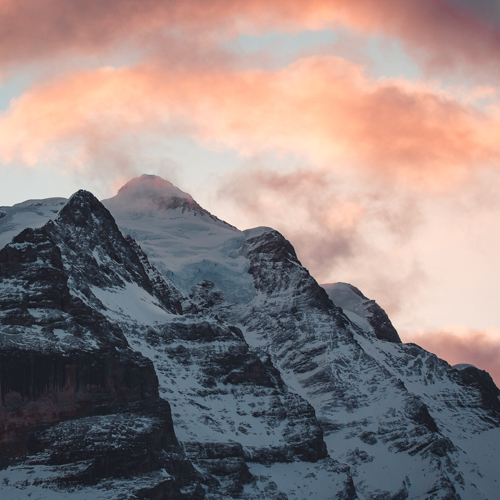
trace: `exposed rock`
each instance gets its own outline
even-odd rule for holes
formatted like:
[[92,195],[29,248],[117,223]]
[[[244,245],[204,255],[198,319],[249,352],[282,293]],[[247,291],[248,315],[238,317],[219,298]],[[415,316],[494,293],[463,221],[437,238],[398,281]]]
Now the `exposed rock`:
[[472,365],[467,365],[460,369],[459,371],[461,378],[466,385],[477,388],[480,392],[483,403],[485,407],[495,414],[500,413],[500,389],[495,384],[489,373]]
[[[316,418],[314,410],[304,399],[288,390],[279,373],[268,358],[263,361],[247,347],[240,330],[215,320],[209,321],[186,317],[183,322],[172,322],[162,326],[155,338],[145,338],[132,332],[128,333],[131,343],[138,346],[146,341],[153,355],[160,382],[160,393],[171,402],[176,430],[189,458],[208,476],[215,476],[218,482],[208,490],[213,495],[216,490],[230,496],[241,494],[245,486],[255,480],[247,468],[249,463],[271,464],[298,460],[316,462],[328,456],[322,430]],[[208,440],[202,436],[211,436]]]
[[22,462],[27,465],[61,466],[76,463],[83,466],[73,473],[57,479],[57,483],[92,485],[106,478],[128,477],[139,474],[148,473],[163,469],[170,475],[177,488],[188,485],[200,478],[180,447],[174,433],[169,404],[160,398],[151,398],[146,401],[127,403],[118,403],[95,406],[87,412],[87,416],[64,421],[47,429],[38,431],[30,435],[28,455]]
[[0,442],[3,457],[18,456],[26,452],[26,435],[36,427],[53,424],[69,418],[74,418],[86,413],[92,407],[115,401],[138,401],[158,396],[158,381],[152,363],[138,353],[127,350],[118,350],[113,346],[92,351],[55,352],[43,352],[33,349],[16,348],[12,345],[0,351],[1,401],[0,414]]
[[37,484],[49,488],[95,485],[106,480],[164,473],[163,479],[140,487],[137,499],[167,494],[172,498],[200,498],[204,495],[198,481],[201,477],[185,456],[175,437],[168,403],[158,398],[158,379],[151,361],[130,348],[120,327],[106,318],[96,307],[102,305],[93,292],[93,286],[119,286],[131,281],[147,292],[155,292],[137,255],[123,237],[106,209],[89,193],[78,192],[62,210],[57,219],[38,229],[25,229],[0,251],[0,319],[2,326],[0,332],[0,448],[3,465],[13,472],[23,466],[49,467],[54,476],[51,480],[38,479]]
[[[324,291],[300,264],[289,242],[273,230],[262,230],[258,232],[250,231],[242,251],[248,257],[257,295],[250,303],[232,308],[214,308],[214,312],[239,326],[252,348],[269,354],[287,384],[311,401],[324,428],[330,455],[351,465],[356,491],[368,497],[379,495],[389,498],[414,494],[415,477],[401,489],[404,477],[391,476],[382,493],[370,486],[371,446],[382,443],[389,454],[406,454],[408,470],[423,468],[426,472],[426,484],[436,499],[443,499],[462,491],[466,498],[482,498],[475,483],[482,480],[481,475],[467,481],[460,472],[461,452],[455,443],[453,430],[458,427],[466,434],[473,422],[478,433],[500,427],[500,412],[484,402],[486,398],[493,403],[495,394],[469,381],[466,390],[463,379],[445,362],[416,346],[403,344],[383,311],[353,287],[343,285],[359,302],[358,319],[334,306]],[[434,491],[434,484],[442,485]],[[468,410],[463,409],[467,400]]]

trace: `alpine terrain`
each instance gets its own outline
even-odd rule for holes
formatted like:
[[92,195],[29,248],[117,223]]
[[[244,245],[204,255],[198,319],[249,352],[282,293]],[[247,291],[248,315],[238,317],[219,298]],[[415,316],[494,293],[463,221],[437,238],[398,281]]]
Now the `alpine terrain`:
[[31,200],[0,210],[0,499],[135,499],[224,500],[228,499],[313,500],[494,500],[500,497],[498,462],[500,451],[500,392],[489,375],[471,365],[452,366],[416,345],[403,343],[384,310],[349,283],[320,285],[301,264],[292,245],[278,232],[265,226],[241,231],[206,211],[191,196],[159,177],[144,175],[125,184],[115,197],[100,202],[89,192],[79,191],[69,199]]

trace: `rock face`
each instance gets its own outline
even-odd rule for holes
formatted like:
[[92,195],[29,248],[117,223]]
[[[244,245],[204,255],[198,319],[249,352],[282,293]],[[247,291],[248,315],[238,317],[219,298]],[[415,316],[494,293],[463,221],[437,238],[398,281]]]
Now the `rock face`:
[[[402,498],[490,498],[495,490],[494,480],[476,472],[485,462],[470,440],[462,438],[472,430],[494,440],[489,461],[499,447],[500,414],[489,385],[475,376],[473,382],[435,356],[412,344],[404,345],[383,312],[354,288],[348,287],[360,300],[356,318],[334,305],[325,292],[301,265],[289,243],[274,230],[264,230],[259,233],[250,232],[241,250],[248,258],[257,294],[250,303],[226,309],[226,317],[239,325],[245,332],[245,338],[255,350],[269,354],[286,382],[313,405],[322,424],[330,455],[350,465],[357,494],[361,497]],[[390,478],[384,473],[384,464],[392,464]],[[471,463],[477,461],[475,466],[464,465],[464,451]]]
[[[14,461],[12,466],[34,467],[52,470],[55,477],[48,483],[62,488],[88,486],[112,486],[110,479],[124,479],[132,483],[137,482],[139,486],[133,494],[139,497],[152,498],[203,498],[203,490],[198,482],[201,478],[188,460],[175,437],[168,403],[160,398],[149,398],[144,401],[129,403],[117,403],[95,406],[92,410],[30,434],[28,441],[28,455],[21,460]],[[158,491],[166,492],[158,497]]]
[[122,352],[112,348],[92,351],[41,352],[33,348],[27,350],[19,348],[11,343],[7,349],[4,343],[0,357],[1,381],[1,409],[0,418],[2,451],[6,457],[19,456],[27,451],[26,435],[33,430],[32,425],[47,425],[84,414],[90,408],[117,400],[126,401],[135,401],[157,396],[158,392],[156,376],[152,365],[149,361],[134,353]]
[[459,372],[464,385],[475,388],[479,391],[483,405],[487,409],[494,414],[500,413],[500,389],[495,384],[490,375],[485,371],[471,365],[459,365],[453,367],[459,370]]
[[78,278],[69,272],[63,261],[72,250],[69,245],[78,245],[77,237],[71,238],[58,228],[72,229],[75,225],[64,222],[69,211],[82,204],[80,192],[55,223],[50,221],[41,229],[25,229],[0,251],[0,273],[2,292],[0,299],[2,334],[0,338],[1,408],[0,420],[3,430],[0,439],[5,444],[4,451],[7,457],[25,451],[23,436],[33,423],[48,424],[76,415],[88,407],[118,399],[131,401],[157,396],[157,379],[151,362],[128,349],[123,333],[81,299],[71,293],[69,282]]
[[487,373],[470,366],[452,367],[414,344],[403,344],[384,311],[350,284],[319,285],[299,261],[291,244],[270,227],[241,231],[217,219],[174,185],[150,175],[129,181],[114,199],[99,203],[90,193],[79,192],[66,203],[59,199],[0,208],[0,238],[10,236],[0,249],[0,450],[1,454],[0,489],[1,498],[24,499],[29,493],[37,498],[115,499],[298,499],[489,499],[497,497],[496,472],[500,435],[500,392]]
[[202,494],[199,477],[176,440],[169,405],[158,395],[158,379],[151,361],[130,348],[121,329],[97,310],[98,300],[92,292],[92,286],[121,285],[132,282],[154,293],[140,260],[121,234],[110,215],[90,193],[78,192],[55,219],[38,229],[25,229],[0,251],[0,392],[0,446],[2,462],[6,466],[4,484],[8,491],[9,470],[32,465],[35,473],[26,486],[31,484],[40,468],[52,468],[54,477],[47,482],[38,477],[37,485],[50,486],[72,485],[91,486],[102,480],[150,474],[159,479],[138,489],[145,495],[154,490],[164,490],[176,495],[185,487],[193,492],[193,498]]

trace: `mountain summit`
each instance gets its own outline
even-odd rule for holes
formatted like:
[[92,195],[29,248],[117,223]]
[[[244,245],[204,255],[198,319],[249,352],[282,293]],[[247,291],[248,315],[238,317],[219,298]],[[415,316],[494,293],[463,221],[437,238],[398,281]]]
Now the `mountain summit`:
[[81,190],[68,201],[58,199],[1,208],[0,225],[0,329],[0,497],[12,499],[74,499],[277,500],[397,500],[481,500],[497,498],[497,455],[500,448],[500,392],[487,373],[470,366],[455,368],[416,345],[403,343],[383,310],[354,286],[343,283],[320,286],[302,265],[291,243],[271,227],[240,231],[208,213],[186,193],[156,176],[142,176],[127,183],[115,197],[101,203],[89,193]]
[[126,215],[138,218],[146,217],[165,218],[175,218],[187,213],[217,222],[219,220],[204,209],[187,193],[182,191],[171,183],[155,175],[144,174],[141,176],[133,179],[120,188],[116,196],[103,202],[117,217]]
[[192,197],[175,186],[170,182],[156,175],[144,174],[139,177],[132,179],[119,189],[118,195],[121,199],[131,201],[132,203],[142,198],[156,199],[160,199],[169,197],[173,197],[192,200]]
[[191,196],[159,177],[150,175],[143,175],[130,181],[113,197],[102,202],[112,213],[123,233],[129,235],[140,244],[153,264],[186,295],[190,295],[192,287],[200,283],[205,279],[217,284],[217,290],[222,290],[228,299],[237,301],[246,300],[250,278],[246,273],[248,264],[246,259],[234,251],[242,245],[242,232],[211,214],[197,203]]

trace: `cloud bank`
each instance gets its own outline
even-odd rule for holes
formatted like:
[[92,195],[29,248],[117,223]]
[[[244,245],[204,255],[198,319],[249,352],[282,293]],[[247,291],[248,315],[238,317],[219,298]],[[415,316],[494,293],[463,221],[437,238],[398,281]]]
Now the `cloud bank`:
[[34,164],[41,158],[56,158],[59,151],[72,151],[77,163],[87,161],[103,149],[98,145],[128,142],[130,137],[150,133],[161,134],[165,137],[187,134],[206,146],[233,149],[244,155],[275,151],[303,156],[310,163],[326,169],[339,171],[354,168],[406,182],[441,189],[466,179],[468,172],[500,160],[500,114],[496,109],[481,111],[425,84],[414,85],[402,80],[372,80],[365,75],[362,67],[335,56],[316,56],[302,59],[280,70],[236,71],[225,69],[175,69],[151,64],[73,72],[31,87],[0,116],[0,158],[6,163],[14,161]]
[[498,75],[497,58],[500,47],[500,10],[497,3],[486,0],[431,0],[424,2],[417,0],[360,0],[353,2],[342,0],[278,0],[272,3],[261,0],[212,0],[208,2],[204,0],[111,0],[103,2],[52,0],[0,0],[0,63],[9,66],[57,57],[79,54],[94,54],[132,46],[147,50],[162,43],[165,32],[214,39],[226,39],[242,33],[259,34],[271,31],[299,31],[305,29],[331,28],[340,24],[366,33],[384,35],[401,41],[409,51],[426,62],[430,69],[448,71],[465,67]]

